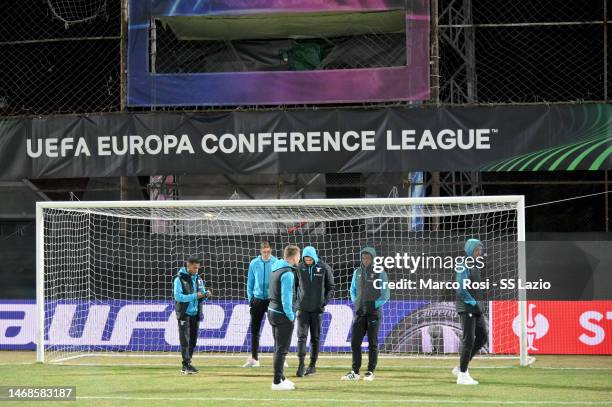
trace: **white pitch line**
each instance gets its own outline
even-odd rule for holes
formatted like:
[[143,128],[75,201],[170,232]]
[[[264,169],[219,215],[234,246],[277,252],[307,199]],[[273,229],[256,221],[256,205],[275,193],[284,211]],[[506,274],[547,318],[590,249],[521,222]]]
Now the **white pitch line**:
[[[51,363],[46,366],[56,366],[77,367],[79,366],[90,367],[165,367],[180,366],[180,363],[112,363],[97,363]],[[538,370],[558,370],[563,371],[567,370],[590,371],[611,371],[612,367],[549,367],[533,365],[528,368]],[[416,369],[433,369],[446,370],[451,369],[451,366],[437,366],[419,365],[417,366],[390,366],[378,370],[387,371],[398,371]],[[520,369],[520,366],[474,366],[469,369],[476,370],[499,369]],[[0,366],[10,366],[35,365],[39,362],[0,362]],[[242,365],[220,364],[211,364],[207,366],[218,368],[228,368],[242,367]],[[322,368],[341,368],[346,367],[343,365],[321,365]],[[264,368],[267,366],[261,366]]]
[[612,367],[532,367],[535,369],[556,370],[612,370]]
[[424,399],[353,399],[331,398],[314,398],[310,399],[301,397],[299,398],[251,398],[229,397],[133,397],[111,396],[77,396],[77,400],[109,400],[142,401],[224,401],[265,402],[328,402],[333,403],[338,402],[363,403],[379,403],[383,402],[394,403],[455,404],[506,404],[510,405],[519,404],[531,404],[536,405],[545,404],[568,405],[608,405],[612,404],[612,400],[594,401],[540,401],[522,400],[512,401],[506,400],[502,401],[496,400],[470,400]]

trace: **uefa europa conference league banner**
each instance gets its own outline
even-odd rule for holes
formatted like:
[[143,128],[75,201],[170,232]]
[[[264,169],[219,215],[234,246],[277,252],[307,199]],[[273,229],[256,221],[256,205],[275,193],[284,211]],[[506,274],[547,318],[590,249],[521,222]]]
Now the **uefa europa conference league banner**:
[[612,169],[612,104],[583,105],[468,107],[460,108],[438,107],[392,108],[367,110],[357,109],[208,113],[159,113],[107,114],[87,116],[51,116],[32,118],[6,118],[0,121],[0,179],[127,176],[165,174],[239,173],[369,172],[473,170],[482,171],[593,170]]

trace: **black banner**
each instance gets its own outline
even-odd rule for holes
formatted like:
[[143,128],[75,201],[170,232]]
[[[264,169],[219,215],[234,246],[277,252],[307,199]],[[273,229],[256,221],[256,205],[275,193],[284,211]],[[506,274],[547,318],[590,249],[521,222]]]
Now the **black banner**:
[[0,179],[130,176],[164,174],[240,173],[387,172],[416,170],[429,171],[515,171],[612,169],[612,104],[584,105],[467,107],[462,108],[432,107],[366,109],[333,109],[285,111],[207,113],[137,113],[25,118],[6,118],[0,121]]

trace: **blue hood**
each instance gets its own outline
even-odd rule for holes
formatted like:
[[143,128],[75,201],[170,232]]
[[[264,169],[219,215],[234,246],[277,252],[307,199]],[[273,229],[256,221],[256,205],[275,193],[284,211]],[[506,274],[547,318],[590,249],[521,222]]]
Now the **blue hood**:
[[467,240],[464,247],[466,255],[469,256],[473,256],[474,251],[478,246],[483,247],[483,245],[481,241],[477,239],[472,238]]
[[361,250],[360,254],[362,255],[365,254],[369,254],[373,257],[372,258],[376,257],[376,250],[372,247],[365,247]]
[[274,272],[282,268],[286,268],[289,267],[293,268],[295,266],[291,266],[287,261],[283,259],[278,259],[272,266],[271,271]]
[[302,261],[304,261],[304,257],[309,257],[313,259],[315,264],[319,263],[319,259],[315,248],[311,246],[308,246],[304,248],[302,255]]
[[[374,259],[376,256],[376,250],[372,247],[365,247],[361,250],[360,255],[361,256],[363,256],[363,254],[370,254],[372,257],[372,264],[369,266],[372,267],[374,260]],[[360,257],[360,264],[363,268],[363,263]]]
[[373,258],[376,257],[376,250],[372,247],[364,247],[361,251],[361,255],[363,255],[365,253],[370,254]]
[[181,267],[179,270],[179,274],[189,274],[189,273],[186,268],[187,267]]

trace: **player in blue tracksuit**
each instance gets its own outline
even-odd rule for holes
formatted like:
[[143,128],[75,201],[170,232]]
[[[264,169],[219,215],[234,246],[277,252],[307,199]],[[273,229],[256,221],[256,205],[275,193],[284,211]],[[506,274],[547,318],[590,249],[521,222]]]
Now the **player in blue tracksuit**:
[[269,302],[268,290],[272,265],[277,261],[277,258],[271,254],[272,250],[269,242],[264,240],[260,245],[260,255],[251,261],[248,269],[247,286],[247,296],[250,308],[251,324],[251,356],[244,365],[244,367],[259,367],[258,355],[260,332],[264,315],[268,309]]
[[191,256],[188,260],[186,266],[179,269],[178,274],[174,277],[173,284],[173,296],[175,303],[175,310],[178,322],[179,336],[182,359],[182,368],[181,373],[186,374],[194,374],[199,370],[192,366],[191,361],[199,333],[199,323],[202,312],[202,303],[211,297],[211,290],[206,290],[204,280],[199,277],[198,272],[200,265],[200,261],[196,256]]
[[457,376],[457,384],[477,384],[479,383],[470,377],[468,370],[468,364],[477,352],[486,344],[488,335],[482,307],[479,301],[479,295],[478,290],[470,289],[463,286],[465,282],[479,283],[481,280],[481,270],[478,266],[484,264],[476,262],[477,258],[482,257],[484,253],[483,246],[480,240],[476,239],[468,239],[464,246],[465,254],[471,259],[469,264],[465,261],[457,266],[456,279],[460,286],[457,290],[456,295],[456,309],[460,317],[463,330],[461,343],[460,366],[453,369],[453,374]]
[[[354,271],[350,288],[350,296],[355,310],[355,314],[352,325],[352,336],[351,340],[352,356],[352,371],[343,376],[341,380],[359,380],[359,373],[362,361],[361,345],[366,332],[368,337],[368,370],[363,379],[369,381],[374,380],[374,371],[377,365],[378,351],[378,332],[381,320],[380,309],[389,299],[390,295],[389,289],[382,283],[389,282],[386,272],[375,273],[373,269],[373,261],[376,256],[376,250],[370,246],[361,250],[361,265]],[[381,280],[377,284],[375,280]]]
[[268,315],[268,319],[272,327],[274,342],[274,357],[273,361],[274,371],[272,390],[294,390],[294,384],[284,376],[284,366],[286,356],[289,350],[294,324],[297,305],[295,299],[295,269],[300,260],[300,249],[296,246],[290,245],[285,247],[283,255],[284,259],[276,261],[273,266],[270,278],[269,293],[270,302]]

